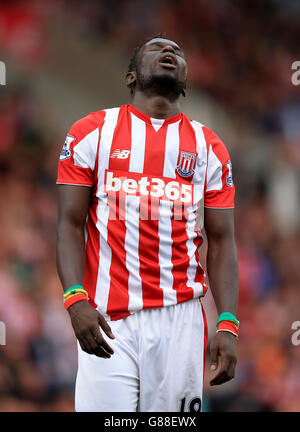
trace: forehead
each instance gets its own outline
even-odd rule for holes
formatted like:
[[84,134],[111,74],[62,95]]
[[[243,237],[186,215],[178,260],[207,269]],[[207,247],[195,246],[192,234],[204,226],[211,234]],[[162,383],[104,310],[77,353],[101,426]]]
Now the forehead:
[[178,44],[171,40],[166,39],[162,38],[154,38],[147,42],[144,46],[145,48],[151,45],[157,44],[158,45],[170,45],[181,50],[181,49]]

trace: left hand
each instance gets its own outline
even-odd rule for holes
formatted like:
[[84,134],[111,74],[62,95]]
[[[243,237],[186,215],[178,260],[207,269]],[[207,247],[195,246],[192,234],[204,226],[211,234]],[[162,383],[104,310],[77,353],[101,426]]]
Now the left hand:
[[216,333],[211,341],[210,346],[210,353],[211,365],[210,370],[213,371],[217,370],[219,368],[217,375],[210,381],[210,386],[218,385],[222,384],[230,380],[234,377],[235,373],[235,367],[237,362],[236,345],[236,337],[232,334],[225,331],[221,331]]

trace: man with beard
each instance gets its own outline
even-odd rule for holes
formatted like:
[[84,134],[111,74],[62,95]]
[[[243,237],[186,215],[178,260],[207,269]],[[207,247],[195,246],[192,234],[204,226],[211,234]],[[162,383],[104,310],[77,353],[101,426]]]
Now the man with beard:
[[199,248],[204,240],[201,231],[203,218],[208,241],[207,266],[211,289],[220,315],[210,347],[211,370],[216,371],[210,385],[221,384],[233,378],[236,361],[236,342],[239,323],[235,317],[238,295],[238,273],[233,224],[234,188],[228,152],[216,134],[200,123],[189,119],[180,110],[179,97],[185,95],[187,68],[184,53],[177,43],[161,36],[150,39],[135,50],[125,79],[131,93],[131,103],[120,107],[93,112],[74,124],[66,138],[60,158],[57,183],[59,212],[57,247],[58,270],[64,290],[64,304],[69,313],[78,344],[78,370],[75,395],[75,411],[166,411],[196,412],[201,410],[207,332],[205,316],[200,299],[206,293],[205,273],[199,262]]

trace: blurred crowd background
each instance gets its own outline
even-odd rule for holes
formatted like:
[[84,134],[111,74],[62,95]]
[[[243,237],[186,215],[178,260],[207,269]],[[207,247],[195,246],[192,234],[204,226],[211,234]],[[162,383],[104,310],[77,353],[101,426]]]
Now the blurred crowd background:
[[[300,347],[292,344],[292,322],[300,320],[300,88],[291,84],[292,63],[300,59],[300,3],[292,0],[102,0],[4,1],[0,2],[0,59],[6,63],[6,86],[0,86],[0,318],[6,325],[6,346],[0,346],[0,411],[74,411],[73,397],[77,363],[76,344],[68,316],[62,305],[62,292],[55,265],[56,198],[55,183],[58,157],[67,131],[73,122],[89,112],[129,102],[129,94],[124,84],[124,77],[132,49],[147,37],[162,32],[179,43],[185,50],[189,68],[187,97],[182,101],[184,112],[214,130],[223,140],[230,151],[236,188],[236,230],[240,275],[240,297],[238,315],[241,323],[236,379],[220,387],[210,388],[209,352],[204,392],[204,411],[300,411]],[[204,300],[211,338],[217,316],[212,297],[209,293]]]

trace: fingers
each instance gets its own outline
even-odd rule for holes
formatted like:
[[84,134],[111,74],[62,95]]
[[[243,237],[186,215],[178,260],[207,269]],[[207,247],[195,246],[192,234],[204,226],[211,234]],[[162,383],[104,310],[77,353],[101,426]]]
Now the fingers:
[[210,347],[210,362],[211,364],[210,369],[211,371],[215,371],[218,367],[218,346],[212,343]]
[[94,330],[93,335],[95,341],[97,345],[98,346],[99,346],[106,351],[110,358],[110,356],[115,353],[114,352],[112,348],[110,346],[105,340],[101,334],[101,333],[98,327],[97,329]]
[[99,357],[104,358],[110,358],[114,353],[113,349],[110,347],[101,334],[99,328],[95,327],[89,329],[85,332],[81,334],[78,338],[80,345],[83,351],[87,352],[89,354],[93,354]]
[[218,385],[222,384],[230,380],[234,377],[235,371],[236,360],[235,358],[225,354],[225,355],[221,356],[220,369],[218,373],[210,382],[210,386]]
[[113,339],[116,337],[113,334],[111,329],[104,317],[99,313],[99,322],[100,326],[105,333],[109,338]]
[[101,327],[107,336],[113,339],[115,338],[111,330],[104,317],[87,302],[81,302],[76,303],[69,308],[69,311],[72,325],[77,338],[83,351],[104,358],[109,358],[115,353],[106,341],[101,333],[100,328]]
[[219,385],[229,380],[226,379],[226,372],[222,371],[218,373],[217,376],[210,381],[210,385],[212,386]]
[[224,383],[230,380],[234,377],[235,372],[235,368],[237,360],[236,353],[236,338],[228,332],[218,332],[213,338],[210,345],[211,363],[211,370],[213,371],[219,369],[215,377],[210,381],[210,386],[219,385]]

